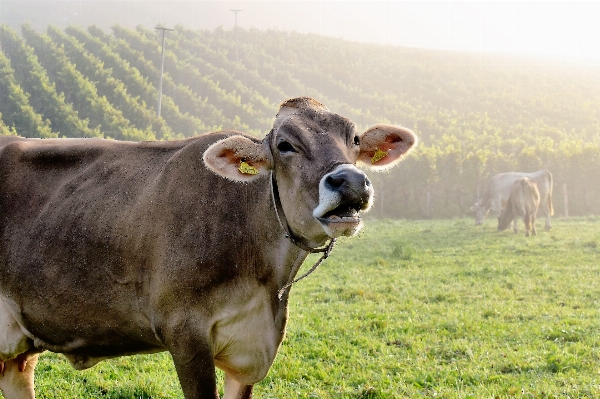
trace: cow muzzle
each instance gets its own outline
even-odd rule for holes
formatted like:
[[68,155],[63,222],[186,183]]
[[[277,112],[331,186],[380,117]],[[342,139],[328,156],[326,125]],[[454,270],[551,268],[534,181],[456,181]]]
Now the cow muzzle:
[[362,227],[360,212],[368,211],[372,204],[373,196],[373,188],[367,175],[351,164],[344,164],[338,166],[331,172],[322,177],[319,186],[319,205],[313,210],[313,215],[321,224],[324,230],[330,237],[349,236],[356,234]]

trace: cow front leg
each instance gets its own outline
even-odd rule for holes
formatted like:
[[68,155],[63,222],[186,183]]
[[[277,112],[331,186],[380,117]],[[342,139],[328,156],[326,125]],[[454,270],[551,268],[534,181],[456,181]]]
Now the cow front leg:
[[22,354],[13,359],[0,362],[0,389],[6,399],[35,399],[34,384],[34,370],[38,360],[39,353],[31,355]]
[[514,218],[516,219],[513,219],[513,230],[516,235],[518,232],[518,223],[519,219],[518,218]]
[[193,354],[189,353],[180,354],[171,352],[176,370],[185,399],[219,399],[216,382],[214,362],[210,351],[204,350],[197,351]]
[[155,330],[171,355],[185,399],[219,399],[216,380],[214,357],[210,342],[210,338],[202,328],[207,322],[199,318],[195,318],[194,312],[172,311],[170,317],[163,319],[160,315],[156,316]]
[[253,385],[245,385],[240,383],[233,378],[230,374],[226,373],[225,376],[225,381],[224,394],[223,399],[251,399],[252,395]]

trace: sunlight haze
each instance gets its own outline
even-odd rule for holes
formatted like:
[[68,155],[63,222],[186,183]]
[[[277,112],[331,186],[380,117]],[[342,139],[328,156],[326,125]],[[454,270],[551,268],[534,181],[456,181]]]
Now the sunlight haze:
[[0,22],[14,27],[28,21],[39,30],[43,24],[88,26],[94,24],[104,28],[117,24],[127,27],[141,25],[150,28],[159,23],[169,26],[181,25],[194,29],[233,29],[235,18],[231,9],[239,9],[238,26],[245,29],[296,31],[302,33],[312,33],[355,41],[390,45],[455,51],[488,52],[516,55],[522,54],[551,56],[560,62],[593,65],[600,64],[600,24],[596,23],[600,11],[600,2],[564,1],[507,2],[503,1],[432,1],[422,2],[400,1],[156,1],[123,0],[119,1],[82,0],[78,1],[54,1],[0,0]]

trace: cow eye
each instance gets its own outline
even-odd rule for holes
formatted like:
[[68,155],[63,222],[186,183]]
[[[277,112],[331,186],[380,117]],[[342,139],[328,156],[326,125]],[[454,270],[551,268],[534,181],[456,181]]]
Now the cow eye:
[[288,142],[286,141],[281,141],[277,146],[278,150],[283,153],[288,152],[297,152],[293,146]]
[[355,146],[359,146],[360,144],[360,140],[359,136],[355,136],[354,139],[354,144]]

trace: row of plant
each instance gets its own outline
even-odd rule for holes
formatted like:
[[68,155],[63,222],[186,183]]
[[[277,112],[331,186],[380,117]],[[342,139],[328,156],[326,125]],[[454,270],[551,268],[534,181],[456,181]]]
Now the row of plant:
[[[219,127],[228,122],[219,109],[213,104],[195,95],[189,87],[178,84],[174,81],[168,71],[165,72],[163,82],[163,100],[169,100],[178,105],[182,111],[191,116],[201,119],[201,123],[206,126]],[[142,51],[134,49],[130,42],[126,41],[104,33],[99,29],[94,27],[90,27],[89,32],[96,37],[102,40],[134,67],[139,70],[142,75],[146,77],[151,84],[158,88],[158,78],[160,74],[160,64],[151,62]],[[137,35],[136,31],[132,31],[132,35]]]
[[[239,126],[231,127],[247,130],[251,129],[247,121],[255,120],[257,115],[251,108],[249,104],[242,104],[241,97],[234,92],[229,92],[219,87],[219,81],[214,81],[208,76],[203,75],[200,71],[188,62],[181,61],[170,51],[166,51],[165,56],[165,73],[169,75],[176,85],[181,83],[190,89],[195,96],[211,104],[222,113],[229,122],[238,120]],[[127,42],[132,49],[141,53],[145,59],[150,60],[155,67],[160,67],[160,59],[161,49],[157,42],[148,38],[136,31],[122,28],[117,26],[112,29],[115,36]]]
[[76,66],[65,53],[64,47],[58,46],[47,34],[39,34],[27,26],[22,26],[22,35],[35,52],[40,61],[44,66],[57,91],[64,93],[66,100],[72,104],[82,119],[88,120],[91,128],[101,129],[104,136],[116,139],[129,140],[147,140],[156,138],[154,133],[151,129],[141,130],[132,125],[130,121],[126,119],[117,104],[111,104],[106,97],[99,95],[96,84],[77,70]]
[[[0,29],[0,40],[5,54],[10,60],[10,64],[7,59],[7,73],[3,79],[12,81],[19,86],[22,91],[27,94],[23,98],[13,97],[14,104],[7,102],[3,104],[5,121],[14,126],[22,134],[31,134],[28,132],[36,132],[35,137],[49,137],[48,133],[43,134],[33,129],[30,123],[19,122],[15,121],[15,111],[10,112],[7,108],[13,105],[16,111],[22,107],[21,102],[26,102],[51,128],[55,135],[60,134],[68,137],[97,136],[99,132],[90,128],[87,120],[81,119],[71,103],[65,100],[65,94],[56,90],[55,84],[51,81],[47,70],[41,64],[33,48],[29,46],[14,32],[3,26]],[[10,67],[17,64],[19,68]]]
[[150,130],[156,133],[158,138],[167,137],[172,137],[173,133],[162,118],[158,117],[154,111],[149,109],[140,99],[131,95],[122,81],[113,77],[112,70],[105,68],[103,62],[85,49],[83,45],[74,38],[53,27],[49,27],[47,32],[56,45],[64,50],[65,54],[83,76],[94,82],[98,92],[98,96],[106,98],[110,104],[118,104],[124,118],[128,119],[132,125],[141,130]]
[[46,138],[57,136],[52,133],[48,119],[44,120],[42,116],[33,109],[28,99],[28,95],[18,83],[15,78],[14,73],[15,72],[5,54],[0,52],[0,125],[2,130],[2,134],[17,134],[17,132],[35,137]]

